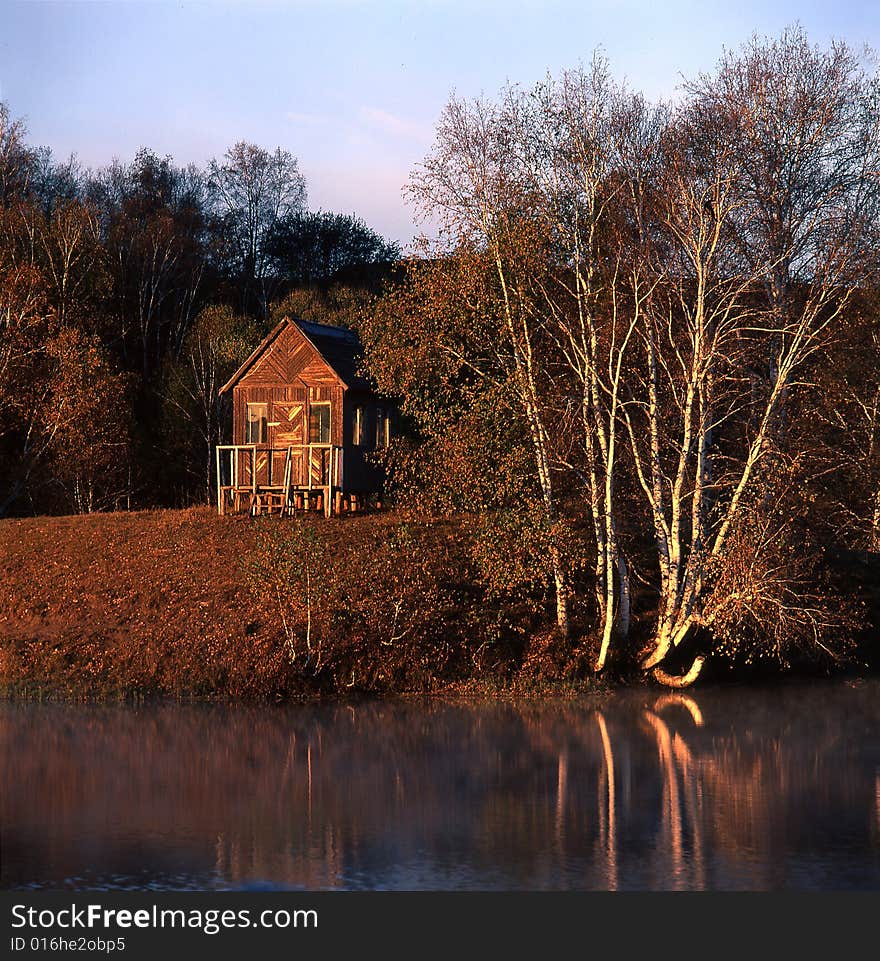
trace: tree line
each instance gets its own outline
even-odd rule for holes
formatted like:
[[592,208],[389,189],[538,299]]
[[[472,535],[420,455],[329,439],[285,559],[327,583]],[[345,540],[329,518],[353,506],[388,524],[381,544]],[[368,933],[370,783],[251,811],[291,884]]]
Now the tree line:
[[774,39],[754,38],[741,49],[724,53],[715,70],[686,83],[676,103],[653,103],[614,80],[603,57],[525,89],[508,85],[496,99],[449,100],[437,127],[435,145],[408,183],[413,204],[442,228],[361,323],[371,371],[383,389],[399,396],[418,430],[414,439],[394,445],[387,467],[401,499],[423,510],[475,512],[482,532],[476,551],[485,582],[508,596],[544,587],[560,638],[592,637],[589,667],[601,672],[613,657],[636,657],[643,670],[672,687],[690,684],[711,655],[743,662],[840,661],[859,621],[859,607],[834,578],[828,548],[880,551],[880,327],[877,292],[880,215],[880,88],[878,77],[846,43],[815,47],[798,27]]
[[25,125],[0,102],[0,514],[83,511],[124,507],[185,504],[210,498],[212,453],[227,414],[216,392],[278,316],[306,308],[314,320],[345,321],[398,251],[356,216],[308,209],[306,183],[294,156],[241,141],[205,167],[181,166],[144,148],[128,164],[116,161],[98,170],[83,169],[74,158],[58,162],[47,149],[28,145]]

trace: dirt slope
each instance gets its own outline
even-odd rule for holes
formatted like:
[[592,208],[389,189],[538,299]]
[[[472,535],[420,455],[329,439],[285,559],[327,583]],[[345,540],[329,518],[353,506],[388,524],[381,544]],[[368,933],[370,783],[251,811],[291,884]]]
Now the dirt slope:
[[[245,517],[219,517],[209,507],[192,509],[2,520],[0,528],[0,685],[34,684],[60,688],[70,694],[85,690],[195,694],[223,692],[233,696],[271,696],[276,689],[288,689],[289,679],[277,615],[247,589],[243,562],[253,545],[260,524],[279,522],[273,517],[256,523]],[[334,522],[338,536],[372,538],[386,520],[382,515]]]

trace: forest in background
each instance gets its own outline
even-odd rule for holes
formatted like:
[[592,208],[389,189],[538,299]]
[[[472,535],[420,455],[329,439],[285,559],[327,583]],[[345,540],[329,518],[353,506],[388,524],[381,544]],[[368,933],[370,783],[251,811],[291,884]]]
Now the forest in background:
[[399,252],[356,216],[307,209],[307,185],[294,156],[240,141],[206,167],[181,166],[144,148],[128,163],[116,162],[97,170],[82,169],[74,158],[58,162],[47,149],[28,145],[25,124],[0,103],[0,516],[186,505],[211,501],[213,450],[228,419],[227,401],[216,392],[284,312],[321,322],[346,323]]
[[[435,145],[408,182],[410,201],[440,233],[391,272],[399,252],[354,218],[305,212],[305,187],[293,157],[240,143],[202,172],[141,152],[132,164],[83,173],[25,145],[23,128],[4,112],[0,154],[0,325],[0,513],[70,512],[209,501],[212,450],[225,416],[215,391],[283,311],[358,329],[368,371],[381,390],[399,399],[408,428],[384,453],[388,487],[405,533],[387,543],[389,571],[411,571],[403,581],[387,579],[381,644],[418,644],[426,618],[461,625],[463,602],[446,603],[455,572],[441,572],[431,552],[414,550],[407,524],[454,516],[461,583],[480,618],[499,611],[498,625],[461,641],[484,652],[502,649],[525,623],[532,636],[546,628],[568,677],[627,663],[671,687],[694,683],[707,661],[747,666],[876,664],[877,604],[862,575],[880,550],[880,319],[877,284],[880,243],[880,83],[870,58],[839,42],[820,49],[796,27],[723,54],[715,70],[688,82],[676,103],[653,103],[614,80],[603,57],[526,89],[510,85],[494,99],[450,100],[437,125]],[[354,582],[323,590],[337,571],[321,526],[293,524],[259,540],[250,567],[273,591],[290,647],[351,643]],[[427,578],[438,590],[412,589]]]

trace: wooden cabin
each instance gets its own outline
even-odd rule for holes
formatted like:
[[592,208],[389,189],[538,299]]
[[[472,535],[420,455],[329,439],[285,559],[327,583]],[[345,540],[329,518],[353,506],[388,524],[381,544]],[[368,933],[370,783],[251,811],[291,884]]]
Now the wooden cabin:
[[286,317],[270,332],[219,392],[233,394],[233,443],[217,447],[218,512],[275,512],[284,515],[300,510],[318,510],[327,515],[362,509],[380,497],[382,482],[381,470],[367,459],[370,452],[388,445],[396,423],[396,405],[376,393],[359,371],[361,345],[355,333],[347,329]]

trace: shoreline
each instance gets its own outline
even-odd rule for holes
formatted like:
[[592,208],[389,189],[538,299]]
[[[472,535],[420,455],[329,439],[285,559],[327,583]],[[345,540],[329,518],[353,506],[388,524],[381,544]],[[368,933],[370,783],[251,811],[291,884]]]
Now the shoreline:
[[[599,679],[590,674],[591,639],[563,646],[534,611],[488,606],[463,565],[468,550],[456,521],[434,520],[412,526],[409,560],[416,559],[414,596],[399,597],[414,609],[411,631],[387,638],[390,581],[406,581],[410,572],[395,568],[397,555],[382,554],[402,520],[391,512],[315,522],[328,584],[347,603],[313,614],[311,648],[305,648],[304,622],[282,619],[276,602],[256,589],[251,560],[282,528],[277,518],[220,517],[208,506],[184,509],[3,519],[0,531],[0,699],[97,703],[165,700],[216,703],[315,703],[394,697],[449,697],[570,699],[623,689],[655,687],[630,664],[617,664]],[[877,665],[866,664],[864,670],[825,672],[804,665],[787,672],[739,674],[711,671],[704,683],[872,675]]]

